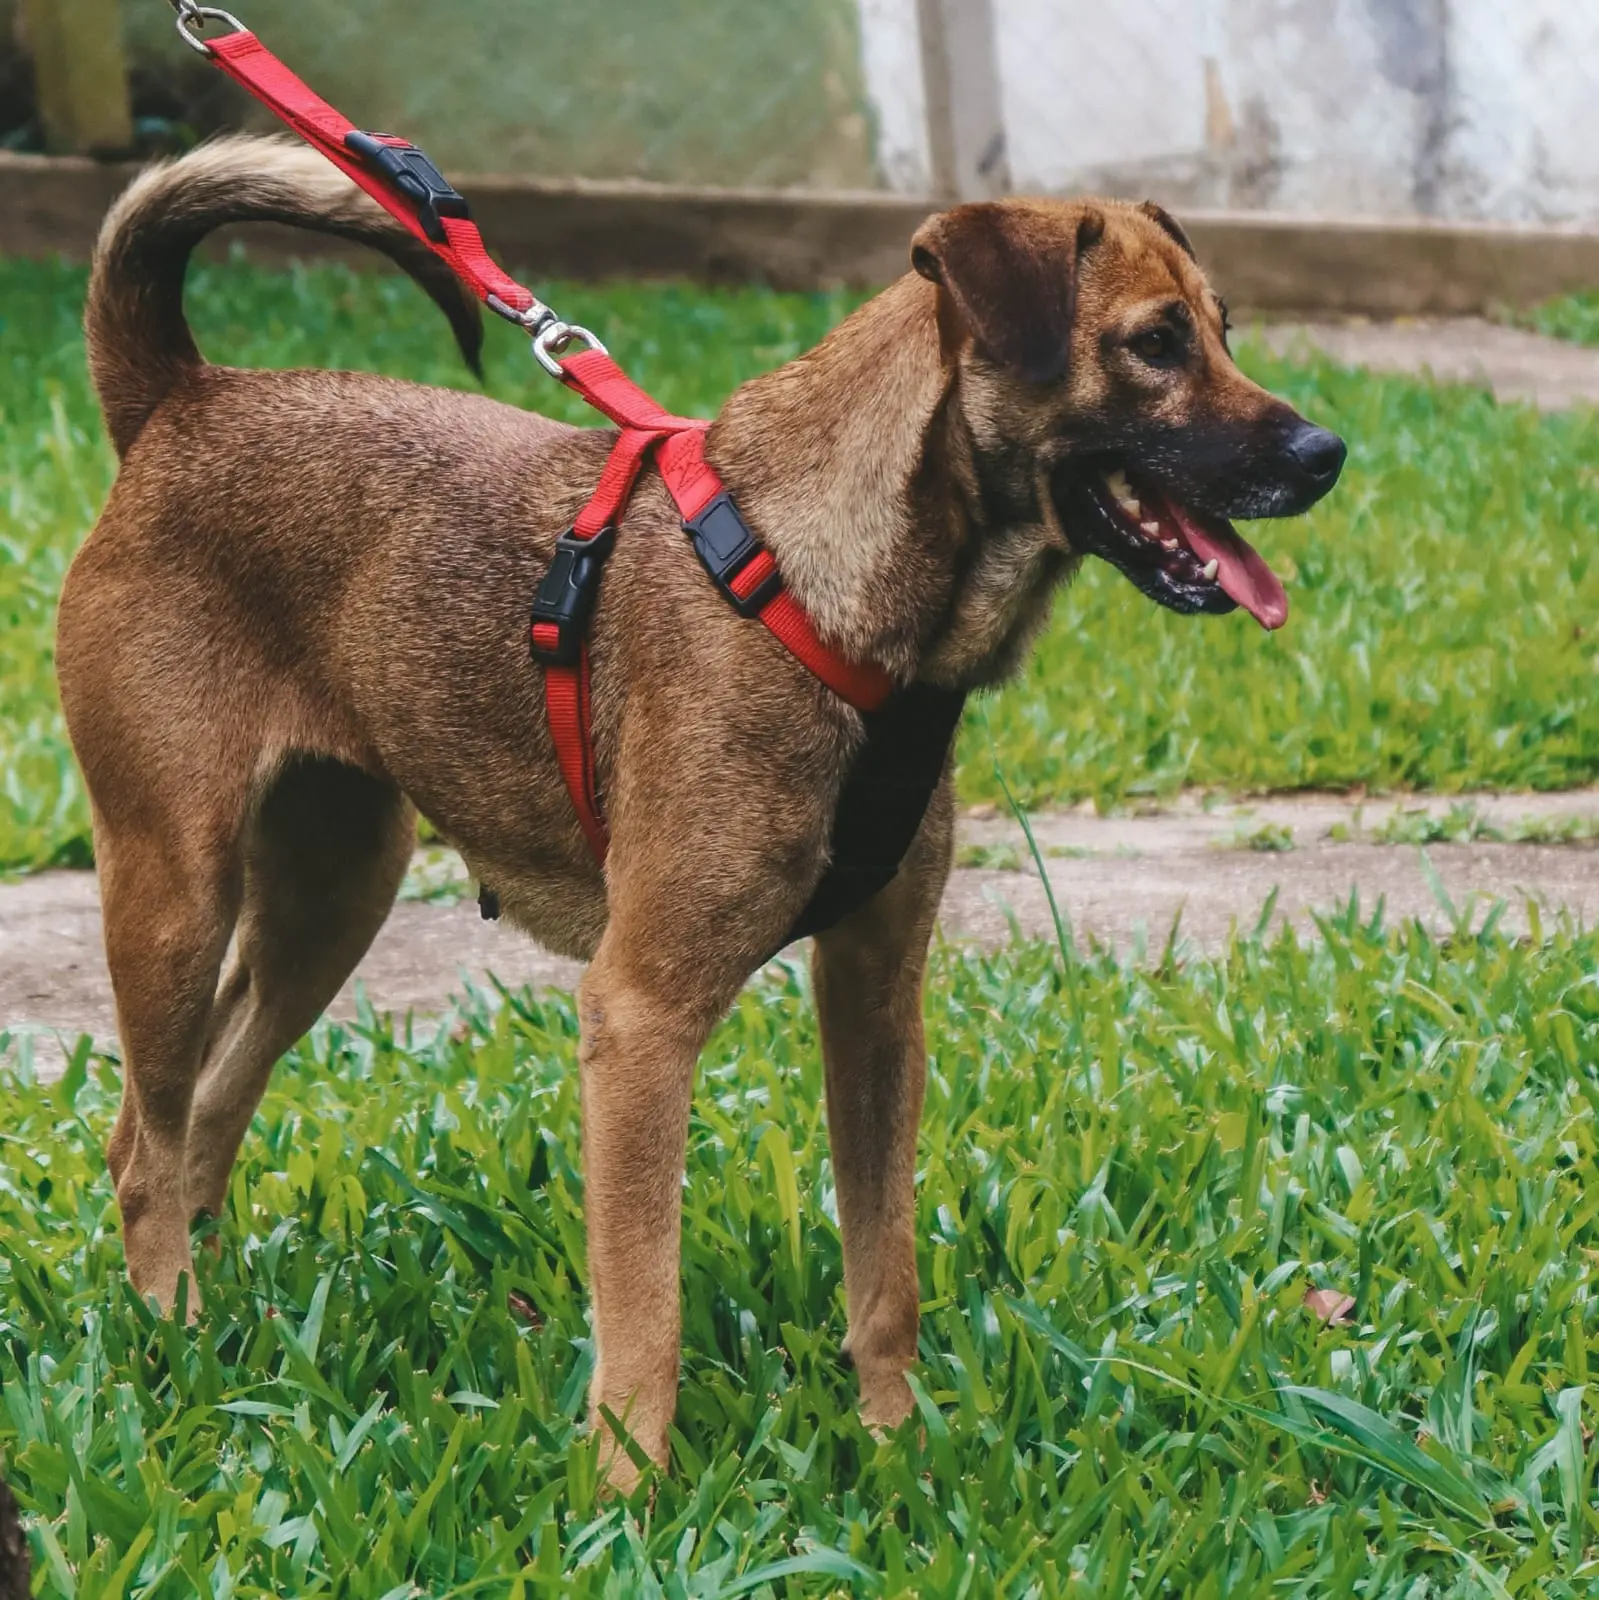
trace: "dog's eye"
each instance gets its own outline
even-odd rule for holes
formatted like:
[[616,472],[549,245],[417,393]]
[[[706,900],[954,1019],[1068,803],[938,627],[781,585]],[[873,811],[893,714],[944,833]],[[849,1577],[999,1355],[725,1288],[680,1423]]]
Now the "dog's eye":
[[1129,339],[1129,348],[1142,360],[1152,365],[1163,366],[1172,365],[1182,358],[1182,347],[1179,338],[1170,327],[1160,326],[1144,330]]

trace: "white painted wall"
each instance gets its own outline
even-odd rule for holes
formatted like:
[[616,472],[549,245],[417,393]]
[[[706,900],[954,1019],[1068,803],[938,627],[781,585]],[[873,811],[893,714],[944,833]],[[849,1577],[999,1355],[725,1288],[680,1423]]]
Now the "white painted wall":
[[1205,127],[1204,71],[1210,20],[1202,0],[1180,5],[1143,4],[1097,5],[1070,0],[1030,4],[1022,0],[996,0],[1002,92],[1013,171],[1027,187],[1058,188],[1070,184],[1074,171],[1162,161],[1202,147]]
[[1463,215],[1599,218],[1599,4],[1594,0],[1450,0],[1457,59],[1452,69],[1452,91],[1458,124],[1451,139],[1446,194],[1448,206]]
[[932,187],[917,19],[916,0],[858,0],[863,68],[873,114],[876,164],[889,187],[907,193],[924,193]]
[[[1599,0],[993,0],[1010,163],[1018,189],[1059,193],[1090,188],[1143,192],[1177,203],[1340,213],[1599,221]],[[864,71],[876,115],[879,165],[891,186],[910,192],[927,187],[927,153],[919,75],[915,0],[860,0]]]

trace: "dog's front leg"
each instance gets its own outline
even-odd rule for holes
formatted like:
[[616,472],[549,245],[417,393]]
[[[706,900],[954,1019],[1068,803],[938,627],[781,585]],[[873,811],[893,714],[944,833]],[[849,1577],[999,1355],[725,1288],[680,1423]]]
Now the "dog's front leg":
[[931,806],[915,845],[896,879],[866,907],[815,941],[813,973],[825,1062],[828,1124],[843,1244],[848,1327],[845,1349],[859,1374],[861,1418],[874,1429],[898,1426],[911,1412],[912,1396],[904,1374],[916,1356],[919,1308],[914,1185],[917,1137],[927,1069],[921,997],[927,950],[950,863],[953,803],[947,779]]
[[665,984],[642,963],[633,961],[613,925],[580,987],[585,1214],[597,1360],[590,1391],[590,1422],[602,1433],[601,1460],[612,1487],[627,1492],[640,1474],[601,1411],[606,1409],[653,1461],[665,1467],[678,1381],[680,1325],[679,1284],[682,1184],[694,1071],[699,1052],[722,1007],[723,996],[705,997],[696,983]]

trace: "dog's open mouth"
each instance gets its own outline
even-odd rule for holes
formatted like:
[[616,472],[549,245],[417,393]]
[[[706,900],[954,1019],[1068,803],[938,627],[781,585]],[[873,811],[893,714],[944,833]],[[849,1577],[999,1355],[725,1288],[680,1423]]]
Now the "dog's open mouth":
[[1282,584],[1265,561],[1225,518],[1197,513],[1150,486],[1135,481],[1120,467],[1084,479],[1085,498],[1090,504],[1072,525],[1072,541],[1116,566],[1146,595],[1173,610],[1222,614],[1242,606],[1268,631],[1282,626],[1288,614],[1288,600]]

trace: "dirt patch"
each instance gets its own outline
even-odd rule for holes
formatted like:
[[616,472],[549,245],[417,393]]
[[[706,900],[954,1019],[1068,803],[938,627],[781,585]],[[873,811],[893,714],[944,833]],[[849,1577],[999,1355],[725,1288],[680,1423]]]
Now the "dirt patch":
[[[1212,951],[1224,944],[1234,927],[1246,932],[1259,924],[1272,901],[1268,925],[1313,930],[1314,916],[1347,906],[1353,896],[1367,917],[1382,904],[1387,922],[1415,918],[1441,932],[1466,919],[1478,926],[1494,903],[1506,902],[1501,926],[1522,933],[1529,927],[1529,900],[1546,923],[1563,913],[1590,926],[1599,921],[1599,847],[1496,844],[1413,846],[1347,844],[1275,854],[1213,849],[1143,852],[1137,856],[1047,861],[1054,899],[1078,938],[1096,939],[1125,953],[1163,944],[1175,926],[1190,944]],[[1048,898],[1037,874],[977,869],[956,873],[944,905],[945,935],[991,943],[1004,941],[1013,920],[1026,935],[1047,936],[1053,931]]]
[[[1084,812],[1040,814],[1032,823],[1057,905],[1076,933],[1128,953],[1164,943],[1174,925],[1195,947],[1214,951],[1234,929],[1257,926],[1271,902],[1270,923],[1311,931],[1315,914],[1347,905],[1353,894],[1368,915],[1382,902],[1389,921],[1415,917],[1442,931],[1466,916],[1480,922],[1494,902],[1504,901],[1503,925],[1521,932],[1530,924],[1529,901],[1546,921],[1563,915],[1591,926],[1599,922],[1599,791],[1362,804],[1320,795],[1217,805],[1196,798],[1151,815],[1102,817]],[[412,892],[459,898],[401,903],[331,1013],[352,1016],[360,987],[378,1010],[436,1016],[467,982],[571,988],[581,972],[575,964],[547,955],[504,925],[482,921],[455,858],[436,852],[418,860]],[[85,1032],[110,1045],[115,1024],[102,950],[97,886],[91,874],[56,872],[0,885],[0,1031],[29,1035],[41,1061],[59,1059],[62,1042]],[[1053,913],[1020,828],[1010,818],[976,811],[961,822],[961,859],[946,896],[941,925],[945,938],[998,946],[1016,931],[1035,938],[1054,935]],[[1425,838],[1430,832],[1450,835],[1426,846],[1384,840]],[[1563,834],[1590,834],[1586,842],[1532,842]]]
[[[107,1042],[115,1037],[114,1009],[103,951],[98,887],[92,872],[47,872],[0,886],[0,1030],[44,1035],[48,1046],[58,1034],[70,1040],[85,1032]],[[330,1009],[335,1016],[354,1016],[359,988],[380,1011],[435,1013],[467,982],[482,984],[495,974],[510,986],[574,987],[582,969],[574,963],[549,955],[503,924],[483,921],[470,898],[451,904],[404,902],[397,905],[364,962]]]

